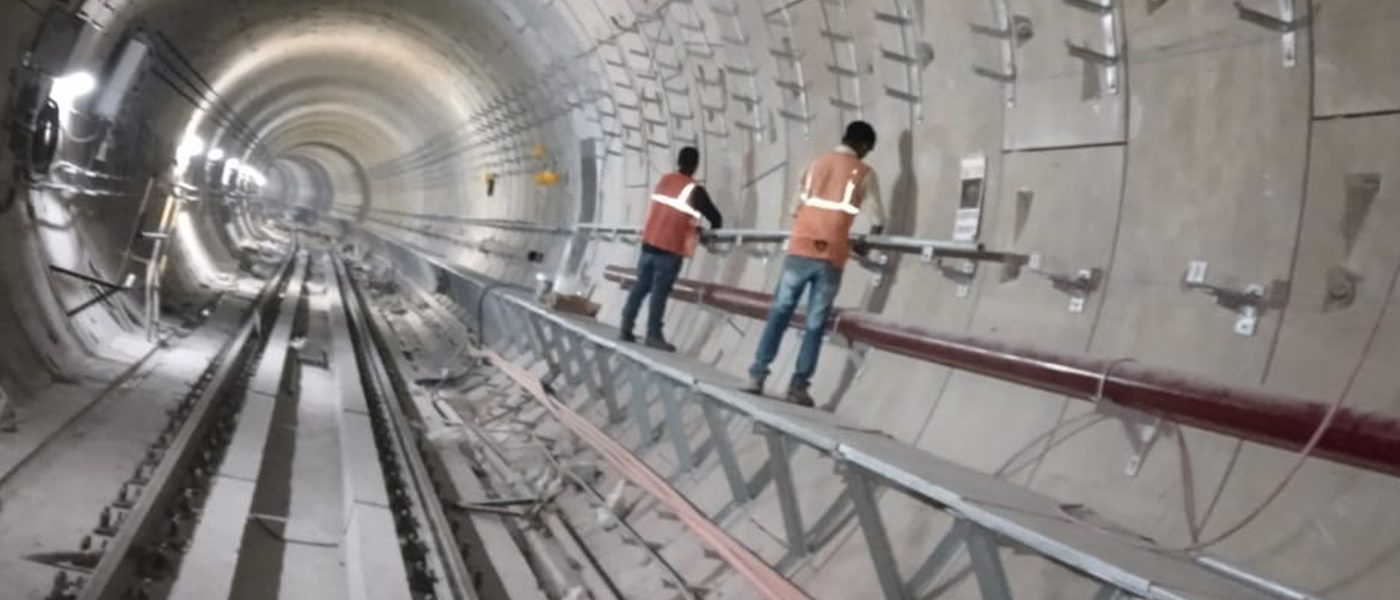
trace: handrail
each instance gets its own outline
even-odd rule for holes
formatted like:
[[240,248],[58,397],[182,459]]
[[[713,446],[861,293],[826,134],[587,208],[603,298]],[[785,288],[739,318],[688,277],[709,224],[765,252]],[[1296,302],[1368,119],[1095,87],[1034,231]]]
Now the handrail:
[[[882,316],[840,307],[833,312],[834,331],[848,339],[875,348],[1083,400],[1101,399],[1198,428],[1288,450],[1301,450],[1315,433],[1329,407],[1326,403],[1262,389],[1222,384],[1176,371],[1148,366],[1130,360],[1097,358],[1085,355],[1050,351],[970,334],[952,333],[900,324]],[[1391,416],[1342,408],[1320,440],[1313,454],[1327,460],[1400,477],[1400,421]],[[671,297],[758,319],[765,318],[772,298],[769,294],[700,281],[679,279]],[[636,279],[633,269],[609,266],[604,278],[625,285]],[[801,323],[801,314],[794,316],[794,323]]]
[[[666,438],[675,446],[678,473],[697,466],[706,446],[712,445],[733,496],[729,508],[751,502],[766,485],[775,484],[788,553],[777,565],[780,570],[818,548],[814,535],[844,506],[840,498],[809,527],[801,515],[792,476],[791,447],[808,446],[837,462],[885,599],[909,599],[946,568],[949,554],[965,547],[984,597],[1011,597],[998,549],[1004,545],[1044,556],[1100,583],[1098,597],[1113,597],[1116,591],[1154,600],[1181,600],[1200,597],[1263,598],[1313,598],[1300,592],[1224,564],[1204,565],[1199,557],[1150,549],[1061,518],[1058,501],[957,465],[880,434],[861,429],[835,416],[741,393],[729,382],[711,380],[678,362],[614,340],[610,332],[541,307],[522,293],[501,290],[494,281],[445,263],[409,245],[375,236],[388,247],[407,252],[465,283],[456,317],[471,320],[470,307],[495,299],[493,318],[476,322],[482,343],[499,345],[504,353],[522,352],[553,366],[568,384],[595,387],[589,399],[606,402],[614,423],[629,423],[639,431],[637,453]],[[955,524],[913,576],[900,574],[873,491],[873,485],[891,486],[951,515]],[[754,422],[753,433],[766,439],[769,459],[751,480],[740,466],[721,411],[735,413]],[[711,437],[697,448],[682,412],[701,408]],[[598,379],[631,381],[631,419],[621,412],[623,399],[612,386],[598,386]],[[664,405],[664,424],[652,421],[651,402]],[[592,346],[595,360],[587,360],[583,347]]]
[[[928,259],[941,258],[996,262],[1019,266],[1026,264],[1030,256],[1017,253],[987,250],[981,243],[908,236],[864,234],[851,234],[852,243],[868,245],[872,250],[919,254]],[[641,227],[598,223],[582,223],[553,226],[518,220],[421,214],[371,207],[370,212],[383,213],[408,218],[531,233],[565,236],[579,235],[597,238],[611,239],[641,236]],[[749,244],[783,244],[790,236],[789,230],[773,229],[720,229],[701,232],[700,241],[713,252],[724,254],[731,246]],[[420,230],[375,218],[378,223],[413,231]],[[352,209],[338,207],[334,209],[347,212]]]

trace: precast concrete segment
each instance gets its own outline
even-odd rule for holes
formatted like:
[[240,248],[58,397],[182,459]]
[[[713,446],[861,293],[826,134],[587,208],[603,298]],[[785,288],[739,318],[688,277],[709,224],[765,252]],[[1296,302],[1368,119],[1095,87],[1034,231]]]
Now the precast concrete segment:
[[412,596],[402,553],[397,546],[382,543],[397,536],[384,475],[378,454],[346,313],[347,298],[343,297],[338,274],[333,271],[327,278],[325,304],[329,312],[328,357],[337,393],[343,499],[346,526],[342,543],[349,598],[356,600],[410,600]]
[[[153,373],[161,364],[155,359],[160,348],[152,346],[150,350],[100,387],[81,382],[70,384],[56,384],[26,399],[43,409],[31,412],[26,409],[21,412],[16,411],[16,403],[12,398],[1,410],[13,411],[7,414],[0,412],[0,424],[5,423],[5,419],[13,419],[14,431],[5,431],[5,444],[0,449],[0,485],[24,464],[28,459],[53,440],[62,429],[72,424],[104,399],[118,394],[123,386],[132,386]],[[94,374],[99,378],[106,379],[105,374]]]
[[[1105,398],[1121,405],[1165,416],[1184,424],[1290,450],[1301,449],[1318,428],[1328,410],[1326,403],[1259,390],[1214,383],[1180,373],[1152,368],[1129,359],[1104,359],[1037,349],[980,336],[937,331],[895,323],[884,317],[839,308],[833,317],[834,331],[857,343],[915,358],[926,360],[1076,398],[1092,400]],[[1343,408],[1320,440],[1315,455],[1350,465],[1400,476],[1400,422],[1387,416]],[[692,280],[678,280],[674,298],[715,307],[760,320],[765,317],[772,298],[769,294]],[[635,278],[631,269],[609,268],[608,278],[628,286]],[[801,313],[795,315],[792,322],[801,324]]]
[[263,450],[272,416],[273,405],[281,385],[288,348],[291,340],[293,315],[304,284],[304,273],[299,267],[288,284],[288,291],[272,328],[267,334],[267,344],[249,386],[243,410],[228,451],[219,468],[218,474],[251,482],[257,480]]
[[268,335],[267,345],[252,381],[273,380],[277,383],[262,383],[263,388],[272,387],[274,396],[258,390],[252,384],[248,386],[238,421],[228,448],[213,478],[204,512],[206,516],[196,526],[169,597],[173,600],[225,599],[230,597],[245,531],[249,525],[254,496],[261,469],[263,452],[271,423],[276,390],[280,385],[287,347],[290,343],[292,324],[305,279],[303,261],[297,260],[277,317]]
[[388,483],[401,491],[390,499],[401,535],[419,540],[417,544],[405,547],[405,559],[409,551],[415,553],[415,560],[408,565],[409,579],[416,591],[431,590],[436,594],[465,598],[477,598],[474,582],[467,570],[425,464],[414,443],[416,436],[405,416],[405,408],[399,403],[408,393],[408,384],[394,367],[394,362],[382,354],[389,348],[368,310],[363,291],[351,280],[345,268],[338,260],[333,267],[342,296],[346,319],[350,326],[367,398],[371,425],[375,427],[375,442],[386,464],[398,467],[394,472],[385,472]]
[[313,363],[318,357],[329,353],[330,334],[327,328],[332,295],[323,272],[315,277],[309,300],[309,324],[304,345],[299,351],[301,358],[300,399],[298,403],[296,450],[293,455],[291,478],[291,498],[288,517],[287,540],[291,542],[305,541],[318,544],[338,544],[348,517],[344,513],[346,490],[343,486],[342,442],[340,436],[340,387],[334,372]]
[[74,396],[73,406],[90,406],[52,434],[52,438],[9,474],[0,488],[3,505],[0,515],[0,575],[4,590],[15,597],[43,597],[50,592],[55,572],[48,566],[27,560],[25,556],[78,551],[81,539],[90,533],[103,507],[110,503],[142,459],[146,449],[157,436],[165,416],[217,354],[223,334],[215,324],[224,321],[235,322],[246,303],[232,299],[213,314],[208,322],[185,339],[173,340],[170,346],[156,349],[143,364],[144,376],[115,381],[106,390],[83,386],[51,387],[51,393]]
[[169,516],[193,508],[188,502],[198,494],[191,486],[207,487],[216,467],[211,462],[221,454],[230,438],[227,427],[235,405],[227,400],[229,392],[239,389],[261,347],[259,333],[275,319],[277,305],[274,298],[288,281],[298,260],[294,257],[285,260],[263,287],[241,325],[232,332],[201,376],[199,384],[182,399],[176,410],[170,411],[166,429],[131,479],[141,492],[121,514],[92,572],[76,596],[85,600],[94,600],[126,596],[155,583],[137,575],[137,548],[157,538],[188,533]]
[[314,362],[329,356],[332,337],[328,330],[331,310],[338,310],[338,292],[327,284],[329,263],[323,255],[314,262],[316,272],[310,281],[307,326],[302,347],[298,351],[300,373],[297,408],[296,437],[290,475],[290,495],[285,533],[285,561],[295,568],[283,569],[278,598],[346,598],[349,586],[364,585],[345,568],[343,561],[348,552],[345,546],[350,491],[346,485],[349,466],[343,463],[339,384],[335,373]]

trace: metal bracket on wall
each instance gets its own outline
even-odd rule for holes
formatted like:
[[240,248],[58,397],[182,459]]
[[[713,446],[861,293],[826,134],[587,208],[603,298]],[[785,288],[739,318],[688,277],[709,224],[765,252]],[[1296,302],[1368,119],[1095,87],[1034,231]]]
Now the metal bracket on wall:
[[1235,334],[1247,337],[1253,336],[1257,329],[1259,319],[1266,310],[1282,308],[1286,303],[1290,288],[1289,281],[1275,280],[1266,285],[1258,284],[1248,284],[1243,290],[1231,289],[1207,283],[1208,262],[1204,261],[1191,261],[1182,281],[1182,289],[1189,291],[1201,291],[1213,297],[1218,305],[1233,311],[1238,315],[1234,327]]
[[855,255],[858,264],[864,269],[873,275],[869,285],[876,286],[881,284],[889,271],[890,259],[888,254],[879,250],[870,250],[866,256]]
[[63,275],[101,287],[104,290],[77,307],[65,310],[66,316],[73,317],[96,305],[106,301],[111,297],[119,293],[130,290],[134,280],[134,275],[129,275],[124,282],[120,284],[110,282],[51,264],[48,269],[55,273]]
[[1070,295],[1070,301],[1068,307],[1069,312],[1077,314],[1084,313],[1087,297],[1101,287],[1103,278],[1103,270],[1099,268],[1079,269],[1071,273],[1056,273],[1045,270],[1043,266],[1044,261],[1041,254],[1031,254],[1026,266],[1030,272],[1048,279],[1054,289]]
[[777,243],[776,239],[772,244],[761,243],[766,240],[746,240],[742,234],[728,239],[722,238],[706,242],[704,246],[708,251],[720,256],[727,256],[737,248],[744,248],[744,253],[766,264],[770,261],[773,256],[786,251],[787,247],[786,239],[782,240],[780,249],[776,248]]
[[957,284],[956,293],[958,298],[965,298],[970,296],[972,282],[975,278],[977,270],[977,263],[971,260],[963,259],[948,259],[936,256],[933,247],[925,247],[921,254],[921,260],[936,266],[944,277]]
[[1273,15],[1247,6],[1240,0],[1235,0],[1234,5],[1241,20],[1281,34],[1281,41],[1283,57],[1282,62],[1284,67],[1291,68],[1296,65],[1297,53],[1297,38],[1296,31],[1306,24],[1306,20],[1297,18],[1294,0],[1278,0],[1278,15]]
[[1001,61],[1000,69],[992,69],[976,65],[972,67],[974,73],[1003,83],[1004,102],[1009,106],[1014,105],[1016,100],[1016,83],[1015,45],[1022,32],[1027,40],[1030,36],[1032,31],[1027,20],[1012,15],[1007,0],[993,0],[995,26],[970,24],[971,31],[976,34],[1000,39]]
[[1119,67],[1121,57],[1118,51],[1118,41],[1117,20],[1113,0],[1063,0],[1070,6],[1099,15],[1101,23],[1103,38],[1102,51],[1090,47],[1089,43],[1076,44],[1067,39],[1065,41],[1069,55],[1085,61],[1087,67],[1091,65],[1102,68],[1104,72],[1104,88],[1111,94],[1117,94],[1120,88]]
[[1132,451],[1131,455],[1125,465],[1124,473],[1132,478],[1139,474],[1145,459],[1158,440],[1165,434],[1169,434],[1173,425],[1160,417],[1122,406],[1105,399],[1096,403],[1095,412],[1118,421],[1122,426]]

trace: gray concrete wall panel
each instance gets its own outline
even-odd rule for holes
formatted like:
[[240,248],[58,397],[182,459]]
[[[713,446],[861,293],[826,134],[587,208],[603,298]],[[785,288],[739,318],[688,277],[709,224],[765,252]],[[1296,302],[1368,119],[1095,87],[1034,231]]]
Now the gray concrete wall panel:
[[1122,59],[1122,23],[1126,2],[1107,0],[1092,0],[1085,2],[1049,2],[1034,0],[1008,0],[1014,21],[1009,40],[997,39],[998,43],[1011,45],[1015,50],[1016,79],[1003,85],[1014,86],[1014,101],[1006,107],[1005,148],[1014,150],[1123,142],[1126,136],[1124,119],[1128,85],[1126,64]]
[[1316,70],[1315,109],[1317,116],[1331,116],[1400,110],[1400,79],[1393,67],[1400,58],[1400,39],[1393,34],[1400,17],[1400,8],[1385,0],[1339,0],[1321,3],[1311,26],[1316,47],[1314,61]]
[[[944,239],[953,231],[961,159],[984,154],[989,169],[981,239],[990,249],[1040,254],[1040,272],[985,266],[964,286],[916,256],[892,256],[884,274],[850,263],[838,302],[911,324],[1180,369],[1192,375],[1326,399],[1338,394],[1357,359],[1365,361],[1348,405],[1395,415],[1400,317],[1388,313],[1370,354],[1361,348],[1383,307],[1395,305],[1386,283],[1400,260],[1394,143],[1400,127],[1388,113],[1400,109],[1393,8],[1382,0],[1295,1],[1294,65],[1285,65],[1284,34],[1261,25],[1282,6],[1278,0],[1243,0],[1252,21],[1223,1],[859,0],[781,1],[426,0],[390,10],[362,0],[323,2],[339,21],[305,13],[308,3],[244,2],[210,11],[171,1],[144,0],[112,15],[116,24],[141,16],[174,33],[206,72],[215,76],[256,53],[258,67],[224,82],[230,100],[283,146],[315,139],[336,142],[365,167],[375,231],[431,250],[466,268],[529,285],[536,272],[555,272],[563,238],[447,222],[442,216],[518,219],[565,225],[577,214],[579,137],[599,138],[598,224],[640,225],[651,189],[683,143],[701,146],[704,179],[731,228],[785,228],[803,167],[838,141],[844,122],[860,116],[877,126],[881,143],[868,160],[882,176],[890,233]],[[1123,471],[1133,453],[1120,424],[1096,421],[1084,431],[1072,427],[1045,460],[1019,461],[1003,475],[1175,544],[1225,528],[1253,510],[1297,460],[1291,455],[1193,431],[1162,438],[1134,478]],[[1049,428],[1074,420],[1091,422],[1091,405],[879,352],[854,352],[834,343],[826,346],[815,390],[842,417],[978,469],[994,472]],[[1391,480],[1339,467],[1309,464],[1255,525],[1216,550],[1227,557],[1328,597],[1386,599],[1396,583],[1393,566],[1400,521],[1387,516],[1399,489]],[[71,330],[53,315],[77,293],[67,285],[59,302],[23,294],[43,277],[31,238],[14,238],[27,257],[6,258],[4,332],[26,342],[2,349],[7,374],[62,370],[75,340],[97,339],[121,322],[95,315]],[[687,353],[742,377],[763,323],[673,302],[666,334]],[[796,570],[794,578],[823,597],[861,597],[876,587],[861,536],[842,535]],[[749,248],[689,260],[683,276],[768,292],[776,284],[783,253],[772,247],[766,260]],[[946,521],[894,493],[880,499],[902,569],[915,568],[947,528]],[[1238,312],[1181,283],[1189,261],[1208,261],[1206,283],[1234,293],[1252,284],[1290,283],[1250,337],[1234,333]],[[603,305],[602,321],[616,323],[624,293],[600,276],[605,266],[636,264],[635,239],[591,240],[579,252],[584,289]],[[378,49],[407,67],[355,69],[307,43],[317,31],[374,32]],[[1007,557],[1016,590],[1031,598],[1090,598],[1074,575],[1043,563]],[[156,158],[178,141],[191,110],[169,91],[154,91],[146,115]],[[782,556],[781,524],[770,492],[735,524],[740,536],[768,559]],[[805,513],[819,512],[832,499],[828,466],[808,455],[797,460]],[[314,152],[302,152],[328,169],[339,212],[354,215],[364,201],[345,168]],[[1049,277],[1095,268],[1105,275],[1078,313]],[[84,238],[47,237],[50,254],[81,246],[100,256],[118,237],[99,223]],[[783,392],[798,343],[789,336],[770,382],[770,392]],[[719,473],[702,474],[696,501],[708,505],[725,499]],[[939,581],[945,598],[976,597],[974,577]],[[185,262],[173,260],[171,289],[191,289]],[[767,452],[752,443],[739,451],[751,473]],[[535,186],[534,174],[550,166],[562,176],[556,187]],[[716,597],[744,597],[747,589],[723,577]],[[504,256],[529,249],[548,251],[544,265]],[[499,177],[493,198],[479,195],[487,169]],[[6,232],[33,227],[12,211]],[[424,162],[395,163],[417,151]]]

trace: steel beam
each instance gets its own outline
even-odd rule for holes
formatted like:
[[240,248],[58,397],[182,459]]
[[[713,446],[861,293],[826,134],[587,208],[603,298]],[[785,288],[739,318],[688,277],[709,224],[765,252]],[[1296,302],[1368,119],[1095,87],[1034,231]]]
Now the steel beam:
[[866,475],[854,469],[845,469],[843,474],[847,487],[847,491],[854,503],[861,530],[866,540],[868,549],[882,590],[887,600],[912,600],[912,596],[899,572],[898,563],[890,544],[888,534],[879,511],[878,504]]
[[776,483],[779,501],[790,558],[799,559],[807,555],[809,550],[799,502],[792,474],[789,454],[784,436],[774,431],[763,431],[769,451],[768,461]]

